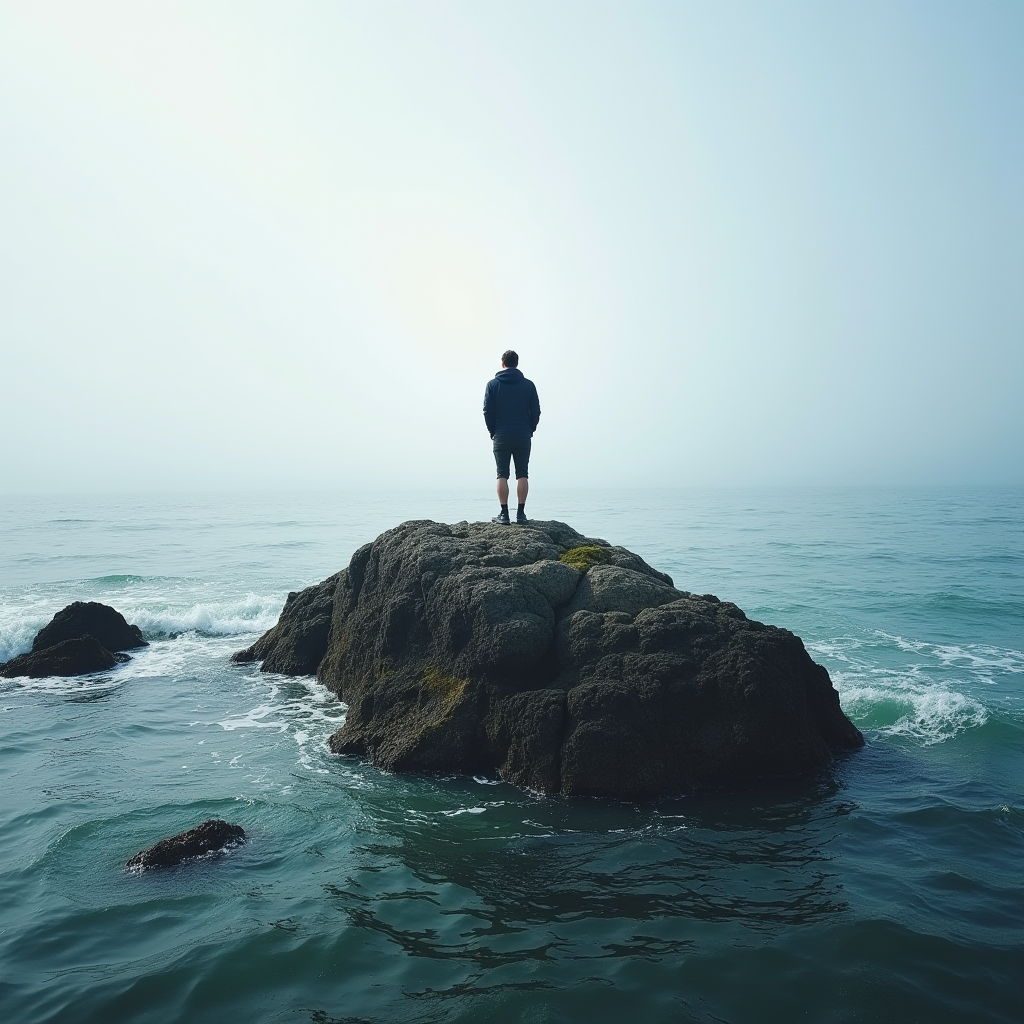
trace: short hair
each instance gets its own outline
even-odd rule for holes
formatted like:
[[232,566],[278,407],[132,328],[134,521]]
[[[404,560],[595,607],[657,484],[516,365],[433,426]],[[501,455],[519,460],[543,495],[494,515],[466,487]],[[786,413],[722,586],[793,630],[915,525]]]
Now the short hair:
[[519,360],[518,354],[513,350],[506,350],[501,357],[502,364],[507,368],[516,368]]

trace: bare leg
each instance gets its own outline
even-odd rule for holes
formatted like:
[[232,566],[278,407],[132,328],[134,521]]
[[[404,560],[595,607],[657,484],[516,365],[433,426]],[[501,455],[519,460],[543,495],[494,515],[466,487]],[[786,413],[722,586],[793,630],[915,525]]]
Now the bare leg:
[[[529,480],[527,477],[517,478],[517,500],[520,505],[524,505],[527,499],[529,488]],[[506,482],[506,496],[508,491]]]
[[507,506],[509,493],[509,486],[507,478],[497,478],[497,495],[499,499],[499,504]]

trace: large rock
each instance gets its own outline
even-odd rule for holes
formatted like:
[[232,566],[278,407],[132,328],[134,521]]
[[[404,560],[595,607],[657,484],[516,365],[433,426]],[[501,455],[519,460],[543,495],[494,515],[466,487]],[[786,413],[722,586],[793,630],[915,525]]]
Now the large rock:
[[[263,670],[312,672],[349,705],[345,724],[330,740],[334,752],[363,755],[390,770],[457,772],[498,770],[510,782],[547,793],[643,798],[814,770],[838,752],[859,748],[864,738],[843,713],[826,670],[811,660],[797,635],[749,619],[733,604],[676,590],[671,579],[625,549],[584,537],[561,522],[535,522],[525,527],[407,522],[357,550],[346,570],[290,598],[277,625],[235,660],[263,659]],[[329,630],[321,625],[330,606]]]
[[0,676],[11,678],[20,676],[37,677],[56,676],[69,677],[107,670],[130,659],[123,651],[148,646],[138,626],[128,624],[122,615],[111,607],[95,602],[75,602],[60,611],[35,637],[31,651],[0,665]]
[[113,608],[102,603],[76,601],[62,609],[37,635],[33,643],[32,651],[36,651],[51,647],[63,641],[88,636],[93,637],[110,652],[126,651],[147,646],[139,626],[128,624],[123,616]]
[[117,664],[130,660],[126,654],[110,652],[93,637],[87,636],[65,640],[50,647],[21,655],[0,666],[0,676],[9,678],[20,677],[41,678],[51,676],[68,677],[109,670]]
[[243,827],[218,819],[209,819],[196,827],[159,842],[131,857],[126,863],[126,868],[136,870],[173,866],[187,860],[199,858],[237,846],[245,842],[246,836]]

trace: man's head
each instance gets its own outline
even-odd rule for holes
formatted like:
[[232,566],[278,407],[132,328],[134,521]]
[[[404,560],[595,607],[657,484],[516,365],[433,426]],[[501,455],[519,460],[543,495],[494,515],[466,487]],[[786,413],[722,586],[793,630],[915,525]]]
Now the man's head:
[[514,350],[507,350],[502,354],[501,359],[502,366],[505,368],[517,368],[519,358],[517,354]]

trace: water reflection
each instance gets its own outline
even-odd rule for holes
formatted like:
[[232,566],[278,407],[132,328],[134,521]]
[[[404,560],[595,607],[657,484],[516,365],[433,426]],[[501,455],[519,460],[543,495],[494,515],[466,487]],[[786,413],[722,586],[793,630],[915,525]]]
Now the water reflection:
[[77,690],[70,690],[62,695],[60,703],[71,704],[86,704],[103,702],[108,700],[121,689],[121,681],[115,682],[104,682]]
[[347,878],[324,886],[331,901],[352,925],[413,957],[460,962],[473,975],[458,984],[470,984],[503,965],[635,958],[642,961],[680,960],[696,952],[711,926],[765,934],[822,921],[848,910],[829,847],[850,807],[831,775],[805,782],[741,795],[697,798],[636,807],[591,801],[530,800],[506,787],[486,794],[497,798],[452,812],[452,796],[480,799],[480,791],[459,791],[460,782],[419,793],[418,803],[378,801],[367,807],[366,842],[358,847],[360,866]]

